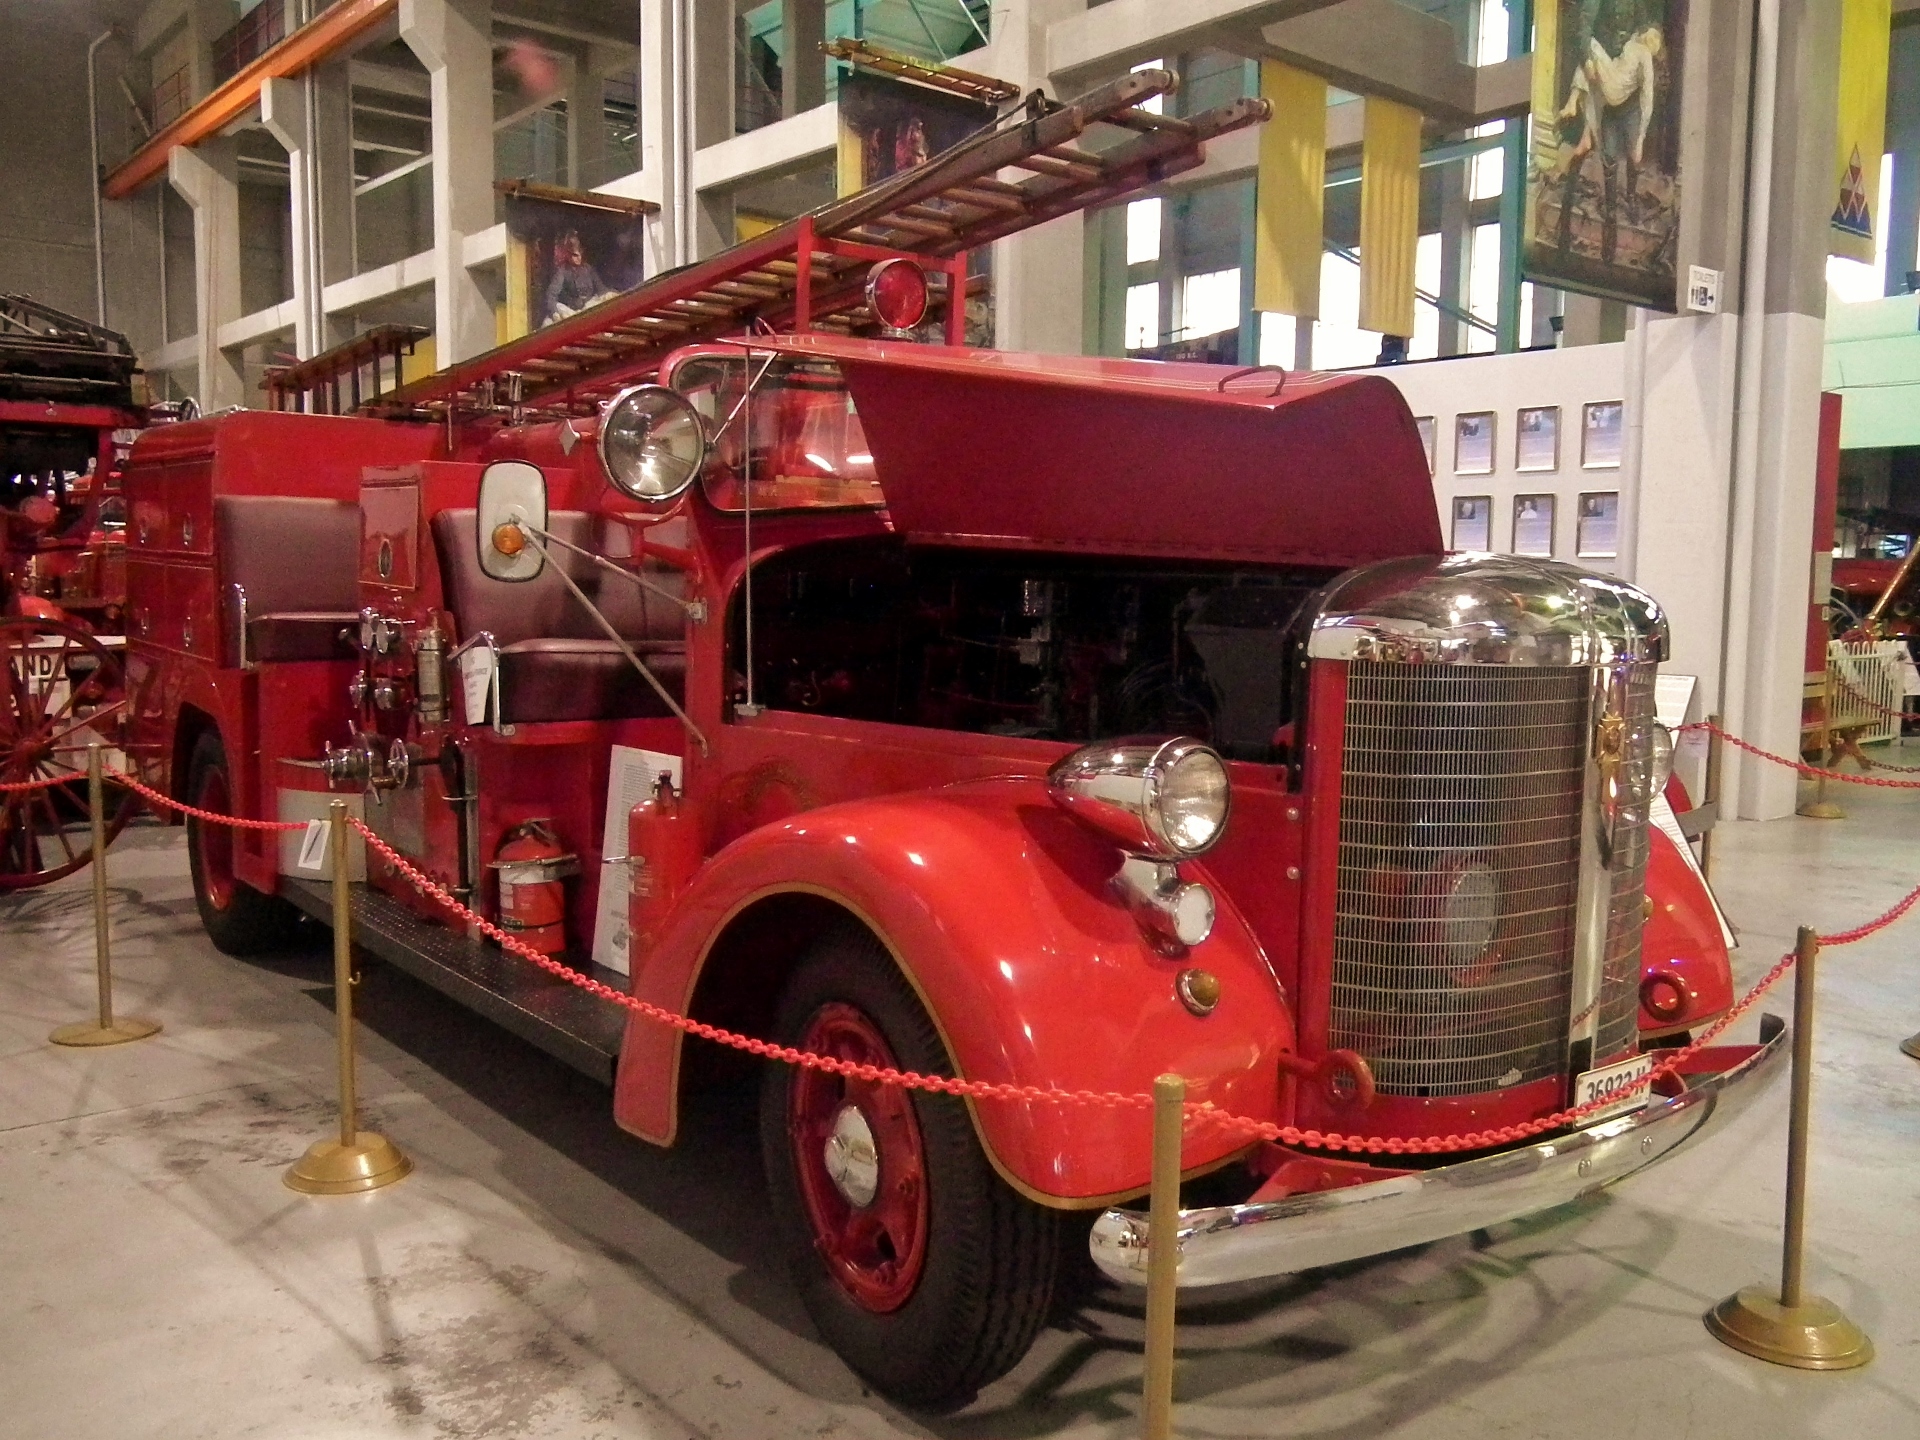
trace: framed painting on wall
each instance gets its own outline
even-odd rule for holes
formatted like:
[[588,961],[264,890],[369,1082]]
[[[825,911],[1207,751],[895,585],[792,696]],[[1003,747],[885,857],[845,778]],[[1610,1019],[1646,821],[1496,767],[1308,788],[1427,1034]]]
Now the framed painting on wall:
[[1551,558],[1554,548],[1555,496],[1551,494],[1516,495],[1514,502],[1511,553],[1525,556]]
[[1455,474],[1489,474],[1493,472],[1496,418],[1492,411],[1456,415],[1454,469]]
[[1584,493],[1580,496],[1576,532],[1576,558],[1617,558],[1619,498],[1617,492]]
[[1559,408],[1554,406],[1519,409],[1516,426],[1515,469],[1520,472],[1550,472],[1559,468]]
[[1491,551],[1491,496],[1455,496],[1452,507],[1451,548],[1457,551]]

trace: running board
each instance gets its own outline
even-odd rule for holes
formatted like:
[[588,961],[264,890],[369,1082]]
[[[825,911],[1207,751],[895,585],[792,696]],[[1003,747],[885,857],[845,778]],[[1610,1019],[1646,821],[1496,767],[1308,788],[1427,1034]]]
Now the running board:
[[[354,943],[596,1080],[611,1086],[626,1019],[625,1010],[494,946],[422,918],[391,897],[360,883],[351,886]],[[306,914],[330,926],[332,918],[332,892],[327,884],[282,876],[280,892]],[[628,978],[603,967],[588,965],[588,976],[624,992]]]

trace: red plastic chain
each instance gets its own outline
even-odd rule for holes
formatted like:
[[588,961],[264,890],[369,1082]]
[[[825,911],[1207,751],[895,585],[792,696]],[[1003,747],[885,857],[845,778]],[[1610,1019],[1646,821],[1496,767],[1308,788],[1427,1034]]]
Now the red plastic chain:
[[1904,721],[1911,720],[1920,721],[1920,712],[1909,712],[1885,705],[1864,694],[1843,676],[1834,673],[1833,678],[1837,680],[1841,689],[1845,690],[1854,700],[1887,718],[1896,718]]
[[116,770],[107,772],[106,778],[124,785],[154,803],[190,817],[237,828],[270,831],[295,831],[306,830],[309,821],[296,821],[286,822],[248,819],[192,807],[144,784],[130,774]]
[[[573,984],[645,1018],[757,1056],[875,1083],[983,1099],[1143,1108],[1153,1104],[1151,1095],[1036,1087],[931,1076],[845,1061],[744,1036],[683,1016],[598,982],[535,950],[462,905],[356,819],[351,822],[367,842],[416,888],[515,954]],[[1607,1096],[1523,1123],[1438,1137],[1357,1136],[1308,1130],[1231,1114],[1202,1101],[1188,1105],[1188,1122],[1229,1128],[1245,1136],[1313,1148],[1381,1154],[1427,1154],[1491,1148],[1563,1128],[1612,1103]],[[1689,1058],[1712,1043],[1793,966],[1797,957],[1790,951],[1733,1007],[1691,1044],[1664,1056],[1649,1080],[1675,1074]],[[1863,926],[1821,939],[1824,944],[1850,944],[1894,923],[1920,900],[1919,886],[1884,914]]]
[[76,781],[84,782],[86,778],[84,774],[76,773],[71,775],[46,777],[27,781],[0,783],[0,793],[22,793],[46,789]]
[[1920,789],[1920,780],[1908,781],[1886,779],[1864,774],[1857,775],[1820,767],[1781,756],[1733,735],[1711,722],[1699,721],[1678,728],[1682,732],[1705,731],[1716,735],[1725,743],[1784,767],[1791,768],[1804,776],[1823,777],[1845,783],[1881,788]]
[[[563,980],[653,1022],[760,1057],[860,1080],[950,1095],[1011,1102],[1068,1104],[1141,1109],[1154,1104],[1150,1094],[1051,1088],[926,1075],[839,1059],[742,1035],[679,1014],[603,984],[534,949],[465,906],[398,853],[357,818],[348,819],[365,841],[421,892],[505,948]],[[1572,1125],[1613,1102],[1607,1096],[1531,1120],[1485,1130],[1430,1137],[1356,1136],[1287,1126],[1221,1111],[1208,1102],[1190,1102],[1188,1123],[1226,1128],[1242,1135],[1301,1147],[1372,1154],[1431,1154],[1494,1148]],[[1687,1060],[1710,1045],[1793,967],[1797,957],[1789,951],[1724,1015],[1687,1046],[1664,1054],[1649,1082],[1675,1074]],[[161,806],[213,823],[271,831],[303,830],[308,822],[250,820],[188,806],[117,770],[107,775]],[[1851,944],[1891,926],[1920,902],[1919,885],[1881,915],[1852,929],[1818,937],[1823,945]],[[1736,738],[1706,721],[1679,728],[1712,731],[1733,744],[1781,764],[1793,764]],[[1862,783],[1901,784],[1842,776]]]

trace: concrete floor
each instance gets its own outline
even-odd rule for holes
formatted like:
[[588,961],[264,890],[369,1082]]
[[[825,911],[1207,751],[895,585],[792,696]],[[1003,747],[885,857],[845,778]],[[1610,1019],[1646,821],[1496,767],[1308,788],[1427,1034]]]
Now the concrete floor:
[[[115,845],[111,873],[121,1010],[164,1020],[160,1038],[107,1051],[63,1051],[44,1043],[50,1027],[91,1013],[90,908],[86,877],[0,903],[0,1437],[650,1437],[1124,1437],[1138,1434],[1140,1305],[1116,1291],[1097,1296],[964,1413],[939,1419],[909,1416],[868,1395],[818,1340],[769,1258],[747,1092],[703,1101],[681,1150],[661,1153],[615,1130],[604,1091],[400,975],[374,966],[363,987],[362,1083],[371,1123],[403,1143],[419,1167],[405,1183],[370,1197],[304,1199],[281,1186],[282,1168],[331,1125],[330,969],[324,942],[264,966],[218,956],[198,930],[177,831],[141,830]],[[1777,1273],[1785,1086],[1712,1143],[1598,1198],[1501,1231],[1193,1301],[1183,1306],[1176,1424],[1185,1437],[1552,1437],[1556,1440],[1790,1436],[1859,1440],[1920,1436],[1920,1068],[1894,1045],[1920,1026],[1920,914],[1886,935],[1830,954],[1822,989],[1810,1281],[1870,1331],[1880,1354],[1867,1370],[1826,1376],[1774,1368],[1719,1347],[1698,1317],[1719,1296]],[[1722,827],[1720,894],[1743,933],[1742,976],[1764,969],[1805,921],[1832,930],[1880,911],[1920,878],[1920,794],[1848,790],[1849,820]]]

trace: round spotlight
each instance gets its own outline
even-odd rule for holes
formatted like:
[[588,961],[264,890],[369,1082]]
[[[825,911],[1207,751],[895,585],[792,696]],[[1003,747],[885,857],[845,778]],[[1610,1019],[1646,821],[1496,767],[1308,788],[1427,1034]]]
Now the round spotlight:
[[701,417],[684,397],[662,385],[633,385],[616,396],[603,416],[598,445],[600,457],[612,483],[629,497],[646,502],[666,501],[680,495],[698,474],[705,459],[708,442]]

